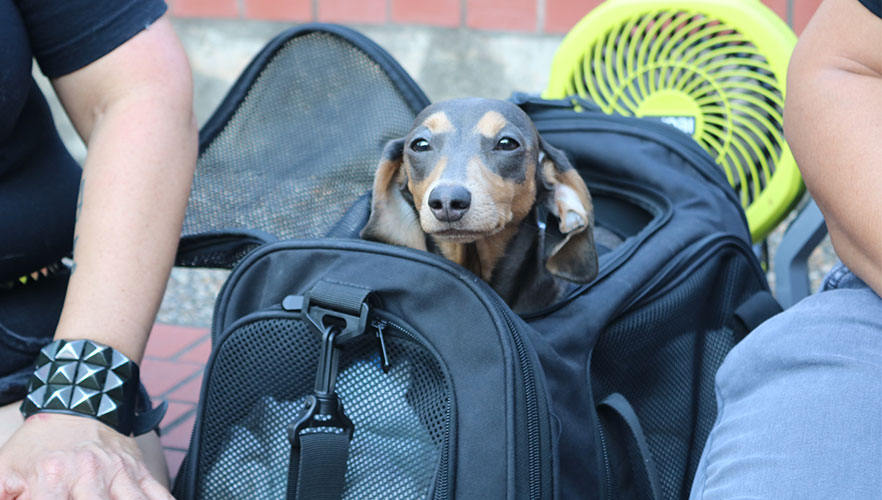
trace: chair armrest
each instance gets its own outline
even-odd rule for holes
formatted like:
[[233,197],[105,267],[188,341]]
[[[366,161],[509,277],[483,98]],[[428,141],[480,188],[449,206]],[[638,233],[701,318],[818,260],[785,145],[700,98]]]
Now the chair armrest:
[[809,256],[827,234],[826,224],[822,215],[814,200],[810,200],[787,229],[779,246],[774,260],[776,281],[775,291],[779,302],[784,308],[788,308],[811,293],[809,281],[807,260]]

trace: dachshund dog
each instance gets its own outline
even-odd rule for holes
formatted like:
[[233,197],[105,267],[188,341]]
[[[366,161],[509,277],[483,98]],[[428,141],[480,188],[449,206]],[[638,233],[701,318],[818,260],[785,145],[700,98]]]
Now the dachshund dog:
[[[519,314],[552,304],[566,292],[568,283],[587,283],[597,275],[598,264],[593,235],[593,209],[588,189],[563,152],[549,145],[538,133],[530,118],[518,106],[505,101],[471,98],[434,103],[420,113],[406,137],[388,142],[375,175],[369,220],[361,233],[362,238],[434,252],[452,260],[484,279]],[[549,213],[557,220],[546,225]]]

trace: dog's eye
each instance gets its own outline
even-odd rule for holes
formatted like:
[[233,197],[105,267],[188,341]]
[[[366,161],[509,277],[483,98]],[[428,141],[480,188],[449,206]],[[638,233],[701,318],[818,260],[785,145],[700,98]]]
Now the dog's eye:
[[521,145],[512,138],[508,137],[503,137],[496,143],[495,149],[509,151],[516,149]]
[[424,139],[415,139],[410,145],[411,149],[416,152],[422,152],[430,150],[430,146],[428,141]]

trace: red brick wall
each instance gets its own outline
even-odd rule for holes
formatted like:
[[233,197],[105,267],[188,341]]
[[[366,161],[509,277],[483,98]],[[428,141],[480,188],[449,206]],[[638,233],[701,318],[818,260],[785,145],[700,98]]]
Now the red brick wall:
[[[585,14],[603,0],[167,0],[174,16],[185,18],[232,18],[294,22],[316,21],[355,24],[414,24],[445,27],[463,27],[484,30],[561,34],[566,32]],[[821,0],[761,0],[791,25],[797,34],[802,31]]]

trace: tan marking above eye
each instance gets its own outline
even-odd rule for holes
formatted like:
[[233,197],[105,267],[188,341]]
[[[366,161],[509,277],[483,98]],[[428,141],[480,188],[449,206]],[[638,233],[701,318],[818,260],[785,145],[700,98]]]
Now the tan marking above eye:
[[447,116],[443,111],[439,111],[430,115],[422,124],[434,134],[446,133],[454,130],[454,126]]
[[475,131],[488,138],[495,138],[498,133],[503,129],[508,122],[507,121],[502,114],[492,110],[486,112],[477,123],[475,126]]

